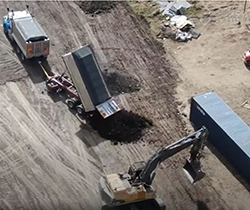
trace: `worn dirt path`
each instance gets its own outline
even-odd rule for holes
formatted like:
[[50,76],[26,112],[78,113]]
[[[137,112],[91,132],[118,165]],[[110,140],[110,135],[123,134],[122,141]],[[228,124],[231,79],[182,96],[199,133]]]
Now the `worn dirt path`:
[[[29,3],[35,15],[51,39],[51,56],[47,59],[51,67],[55,72],[64,72],[65,68],[61,59],[61,55],[83,44],[89,43],[93,45],[99,61],[104,65],[128,75],[133,76],[140,80],[141,88],[140,92],[126,93],[127,98],[133,110],[152,119],[155,124],[153,128],[147,131],[143,140],[135,144],[125,144],[117,146],[112,146],[109,141],[103,141],[96,132],[86,125],[81,126],[77,119],[67,108],[60,98],[51,98],[46,93],[40,68],[29,66],[23,67],[12,53],[13,59],[9,57],[10,51],[8,40],[1,33],[0,38],[4,44],[0,44],[1,52],[1,62],[8,59],[10,63],[6,74],[1,74],[0,79],[4,85],[0,87],[1,116],[0,145],[0,192],[1,196],[0,205],[3,209],[100,209],[101,203],[98,190],[98,179],[104,173],[123,172],[127,170],[130,163],[146,159],[161,146],[171,143],[186,134],[185,125],[181,120],[174,97],[176,84],[179,80],[176,72],[166,60],[161,47],[150,37],[146,23],[136,17],[126,5],[120,5],[110,13],[100,15],[96,17],[86,16],[75,3],[59,2]],[[206,150],[204,165],[208,176],[195,186],[190,185],[183,173],[181,167],[188,150],[164,163],[158,171],[154,185],[159,195],[171,210],[197,209],[205,209],[205,202],[210,210],[235,209],[248,209],[250,198],[249,194],[215,157],[210,151]],[[14,9],[25,8],[25,2],[12,2],[8,5]],[[6,3],[0,1],[0,14],[4,16]],[[18,77],[14,77],[16,71],[20,73]],[[5,71],[4,67],[0,64],[0,70]]]

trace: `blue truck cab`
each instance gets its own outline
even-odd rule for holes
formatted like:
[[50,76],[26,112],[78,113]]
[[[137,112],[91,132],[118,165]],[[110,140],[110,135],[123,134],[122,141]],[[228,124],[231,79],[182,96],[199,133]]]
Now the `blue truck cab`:
[[10,20],[6,15],[3,19],[3,23],[4,33],[8,33],[11,29],[11,25]]

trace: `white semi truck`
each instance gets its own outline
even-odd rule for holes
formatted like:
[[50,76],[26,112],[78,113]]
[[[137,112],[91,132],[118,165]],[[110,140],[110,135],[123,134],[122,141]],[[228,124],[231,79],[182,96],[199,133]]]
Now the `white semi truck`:
[[7,9],[8,14],[3,17],[3,30],[6,35],[11,41],[15,43],[16,49],[17,54],[19,54],[22,61],[36,57],[43,57],[47,58],[49,54],[50,48],[50,40],[41,27],[37,21],[31,14],[28,9],[28,4],[27,9],[23,11],[15,11]]

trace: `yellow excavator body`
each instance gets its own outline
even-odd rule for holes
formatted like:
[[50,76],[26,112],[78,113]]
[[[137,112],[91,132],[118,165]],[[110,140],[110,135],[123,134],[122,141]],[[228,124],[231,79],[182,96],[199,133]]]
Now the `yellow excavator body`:
[[141,184],[137,186],[132,186],[126,177],[127,176],[115,174],[111,174],[106,176],[106,181],[107,185],[112,195],[113,193],[113,199],[117,201],[117,204],[125,204],[149,199],[153,199],[156,198],[156,194],[154,189],[151,186],[147,189]]

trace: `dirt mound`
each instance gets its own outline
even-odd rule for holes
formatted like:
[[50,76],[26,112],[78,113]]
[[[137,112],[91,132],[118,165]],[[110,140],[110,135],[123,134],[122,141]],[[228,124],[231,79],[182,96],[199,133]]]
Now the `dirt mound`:
[[153,125],[152,123],[153,122],[148,119],[144,117],[132,112],[128,112],[124,110],[121,110],[121,111],[108,118],[104,119],[102,117],[98,112],[94,113],[93,116],[88,118],[88,122],[92,127],[95,130],[97,130],[101,137],[114,141],[119,142],[124,142],[128,143],[139,140],[142,136],[142,131],[147,128]]
[[125,76],[121,74],[114,72],[110,73],[105,73],[103,74],[104,78],[105,81],[111,94],[113,95],[123,93],[128,93],[135,92],[140,90],[140,84],[138,80],[134,77],[130,76]]
[[118,4],[118,2],[112,1],[83,1],[78,3],[79,6],[85,13],[90,14],[97,14],[110,11],[112,9]]

